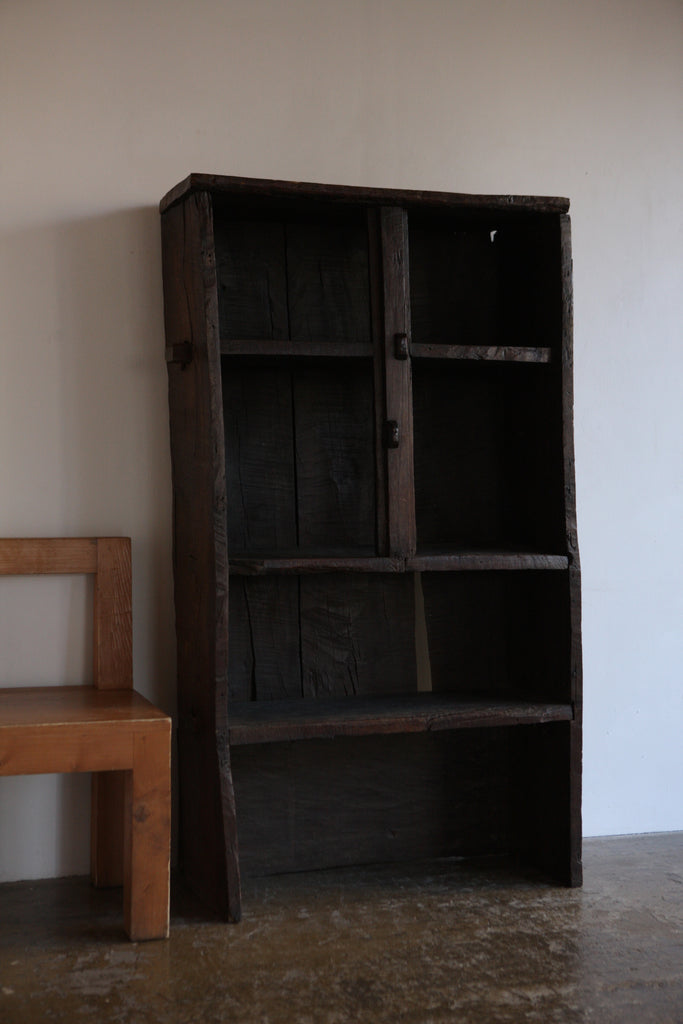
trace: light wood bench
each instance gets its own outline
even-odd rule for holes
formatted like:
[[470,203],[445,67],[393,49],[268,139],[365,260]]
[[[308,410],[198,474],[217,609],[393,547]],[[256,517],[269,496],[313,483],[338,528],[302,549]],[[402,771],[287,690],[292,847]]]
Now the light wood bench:
[[[89,538],[85,539],[0,539],[0,575],[65,574],[94,574],[94,685],[0,688],[0,775],[78,772],[92,772],[91,873],[95,886],[124,885],[124,928],[132,941],[168,937],[171,797],[170,768],[171,719],[132,689],[132,600],[130,538]],[[2,672],[2,654],[0,650],[0,679]]]

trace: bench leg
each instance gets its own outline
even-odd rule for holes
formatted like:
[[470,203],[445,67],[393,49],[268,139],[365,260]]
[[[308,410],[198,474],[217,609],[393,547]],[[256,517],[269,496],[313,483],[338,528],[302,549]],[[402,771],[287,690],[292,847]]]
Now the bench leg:
[[168,730],[155,729],[135,735],[133,771],[126,773],[125,788],[124,845],[124,918],[126,931],[132,941],[169,937],[170,835],[171,803],[170,754],[170,726]]
[[121,886],[123,882],[123,854],[125,789],[126,773],[122,771],[93,773],[91,791],[91,880],[96,887],[108,887]]

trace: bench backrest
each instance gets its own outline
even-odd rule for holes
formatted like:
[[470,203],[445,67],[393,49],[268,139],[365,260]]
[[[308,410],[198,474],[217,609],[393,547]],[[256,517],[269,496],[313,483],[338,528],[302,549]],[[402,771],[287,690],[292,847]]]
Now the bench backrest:
[[130,537],[106,538],[0,538],[0,575],[85,574],[94,576],[94,685],[100,689],[132,688],[132,582]]

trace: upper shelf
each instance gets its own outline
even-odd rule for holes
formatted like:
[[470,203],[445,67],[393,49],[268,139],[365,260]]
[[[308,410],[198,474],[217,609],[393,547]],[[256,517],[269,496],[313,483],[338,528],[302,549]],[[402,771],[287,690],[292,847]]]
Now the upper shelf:
[[[373,345],[369,342],[341,342],[263,339],[223,339],[220,344],[221,355],[320,358],[373,358]],[[487,361],[499,362],[538,363],[546,364],[552,362],[552,350],[547,347],[517,346],[495,346],[413,343],[404,352],[414,359]]]
[[566,555],[510,551],[460,550],[438,552],[420,553],[405,559],[376,556],[317,555],[259,556],[240,555],[230,558],[230,573],[234,575],[301,574],[328,572],[379,572],[383,573],[408,572],[478,571],[563,570],[568,568],[569,560]]
[[320,342],[293,340],[255,339],[257,340],[227,339],[220,342],[221,355],[258,356],[297,356],[307,358],[371,358],[373,354],[373,345],[368,342]]
[[414,343],[410,346],[410,356],[415,359],[474,360],[503,362],[544,363],[551,363],[552,353],[550,348],[510,346],[478,346],[446,344]]

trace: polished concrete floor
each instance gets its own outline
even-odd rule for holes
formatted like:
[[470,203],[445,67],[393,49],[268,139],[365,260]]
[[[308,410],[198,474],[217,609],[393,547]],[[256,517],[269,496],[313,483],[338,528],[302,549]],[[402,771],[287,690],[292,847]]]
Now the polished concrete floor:
[[585,883],[583,890],[556,889],[534,878],[510,874],[500,866],[441,861],[407,867],[353,869],[275,878],[245,885],[244,918],[239,926],[209,920],[179,887],[174,893],[169,941],[129,944],[121,933],[120,892],[93,891],[85,878],[0,885],[0,1023],[5,1024],[58,1021],[193,1024],[375,1024],[493,1024],[589,1022],[600,1024],[683,1024],[683,832],[664,835],[589,840],[584,843]]

